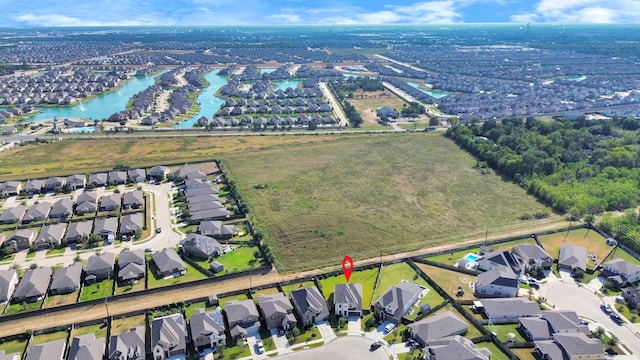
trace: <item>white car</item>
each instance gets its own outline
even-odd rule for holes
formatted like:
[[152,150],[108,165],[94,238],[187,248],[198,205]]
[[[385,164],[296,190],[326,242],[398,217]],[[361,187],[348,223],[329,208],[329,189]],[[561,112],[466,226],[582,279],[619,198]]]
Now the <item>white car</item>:
[[256,350],[257,354],[261,354],[265,351],[263,343],[261,340],[258,340],[256,343]]
[[387,333],[387,334],[391,332],[395,327],[396,326],[392,323],[390,323],[386,325],[384,329],[385,333]]

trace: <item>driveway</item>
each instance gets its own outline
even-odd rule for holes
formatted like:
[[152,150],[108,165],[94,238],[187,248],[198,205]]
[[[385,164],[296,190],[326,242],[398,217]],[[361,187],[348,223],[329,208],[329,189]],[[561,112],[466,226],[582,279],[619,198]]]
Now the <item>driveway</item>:
[[348,335],[362,335],[361,319],[360,317],[350,317],[347,319]]
[[369,348],[372,342],[365,337],[359,336],[342,336],[320,347],[303,350],[276,357],[277,359],[294,360],[323,360],[327,359],[336,360],[388,360],[390,355],[388,351],[384,346],[374,351],[370,351]]
[[331,327],[329,323],[326,321],[316,325],[325,343],[327,343],[337,337],[334,331]]
[[270,332],[276,348],[276,351],[281,354],[292,351],[290,348],[290,345],[286,336],[287,335],[279,335],[278,330],[274,328],[269,328]]

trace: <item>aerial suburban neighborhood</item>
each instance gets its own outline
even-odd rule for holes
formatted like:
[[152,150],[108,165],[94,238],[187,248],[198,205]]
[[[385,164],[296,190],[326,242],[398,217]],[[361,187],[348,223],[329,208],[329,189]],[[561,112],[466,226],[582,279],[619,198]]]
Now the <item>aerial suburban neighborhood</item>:
[[[639,215],[640,52],[629,44],[628,29],[537,26],[519,27],[437,27],[255,28],[156,28],[0,29],[0,359],[159,360],[270,359],[426,359],[430,360],[497,359],[638,359],[640,352],[640,224]],[[611,38],[611,44],[589,45],[598,37]]]

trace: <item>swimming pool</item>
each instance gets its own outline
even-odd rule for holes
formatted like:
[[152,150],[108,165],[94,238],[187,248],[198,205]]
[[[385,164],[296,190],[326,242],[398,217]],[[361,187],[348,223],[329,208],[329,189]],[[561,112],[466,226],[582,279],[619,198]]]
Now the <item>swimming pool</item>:
[[473,267],[475,264],[475,263],[479,257],[479,255],[473,253],[469,253],[463,257],[468,262],[469,266]]
[[90,133],[95,132],[95,127],[89,126],[91,127],[84,127],[72,128],[68,129],[68,132],[71,133]]

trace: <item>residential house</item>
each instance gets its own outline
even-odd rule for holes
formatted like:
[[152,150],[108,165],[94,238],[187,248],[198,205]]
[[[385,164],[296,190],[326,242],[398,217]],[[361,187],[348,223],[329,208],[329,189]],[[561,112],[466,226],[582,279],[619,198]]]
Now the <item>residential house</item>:
[[204,195],[215,195],[215,197],[206,200],[216,201],[217,199],[218,201],[219,189],[213,186],[208,186],[210,187],[206,187],[197,189],[189,189],[184,191],[185,195],[187,199],[192,198],[196,199]]
[[22,219],[22,224],[27,224],[33,222],[41,221],[45,220],[48,216],[51,208],[51,204],[47,202],[38,203],[34,204],[31,208],[29,208],[25,214]]
[[115,254],[110,252],[104,252],[102,253],[93,255],[88,258],[85,268],[85,282],[99,282],[106,279],[110,279],[113,277],[114,269],[115,258]]
[[41,300],[45,296],[51,279],[52,269],[48,267],[41,267],[39,268],[27,270],[13,293],[12,302],[18,304],[26,302],[27,304]]
[[535,317],[526,317],[518,319],[520,329],[528,341],[533,341],[552,340],[552,332],[548,321],[544,319]]
[[477,311],[481,312],[486,318],[491,320],[504,319],[516,320],[523,317],[541,317],[541,311],[537,303],[525,298],[496,298],[494,299],[482,299],[474,302],[473,308]]
[[85,221],[77,222],[73,222],[69,224],[65,237],[67,243],[75,243],[79,242],[83,238],[88,238],[91,234],[92,229],[93,225],[93,220],[87,220]]
[[429,342],[425,351],[425,358],[429,360],[489,360],[491,356],[491,352],[486,348],[477,348],[472,341],[458,335],[435,340]]
[[4,350],[0,350],[0,360],[20,360],[21,358],[20,353],[15,353],[7,354],[6,355]]
[[603,360],[607,358],[604,352],[604,347],[601,340],[587,337],[584,333],[580,332],[574,333],[558,333],[553,335],[553,340],[541,341],[535,342],[536,347],[534,351],[540,359],[551,360],[576,360],[580,359],[599,360]]
[[[201,195],[190,195],[186,197],[187,202],[189,206],[196,205],[194,204],[207,203],[217,201],[219,200],[218,194],[203,194]],[[196,189],[199,190],[206,190],[204,189]]]
[[121,252],[118,261],[118,281],[122,284],[128,284],[140,279],[144,278],[145,272],[145,258],[143,249],[137,250],[125,250]]
[[202,235],[209,236],[213,237],[213,238],[222,240],[231,238],[237,234],[237,230],[235,226],[231,225],[226,225],[219,221],[201,221],[197,229],[198,233]]
[[482,273],[477,276],[477,281],[474,287],[474,292],[477,297],[516,297],[519,289],[519,282],[517,276],[511,272],[506,272],[491,270],[486,272]]
[[329,318],[329,311],[328,306],[323,296],[315,286],[292,291],[288,294],[295,309],[302,326],[308,327],[326,320]]
[[124,209],[141,209],[144,205],[144,195],[142,191],[138,190],[135,190],[124,193],[122,201],[122,205]]
[[126,184],[128,175],[126,171],[122,170],[111,170],[113,171],[109,171],[108,176],[109,182],[110,184],[119,185]]
[[50,247],[60,245],[64,237],[67,225],[64,223],[45,225],[40,232],[34,243],[39,249],[46,249]]
[[73,337],[67,360],[102,360],[103,358],[105,346],[105,338],[96,338],[94,333],[87,334]]
[[85,175],[77,174],[75,175],[70,175],[66,177],[66,184],[71,190],[75,190],[80,189],[85,187],[87,182],[87,178]]
[[119,209],[121,205],[121,195],[118,193],[114,193],[112,194],[107,196],[103,196],[100,201],[99,211],[113,211]]
[[19,195],[23,188],[22,186],[22,182],[18,181],[8,181],[6,182],[0,183],[0,194],[1,194],[6,197],[14,196]]
[[88,180],[89,184],[90,184],[96,187],[105,187],[108,181],[108,174],[106,173],[94,173],[89,175],[89,179]]
[[118,218],[116,217],[97,219],[93,230],[93,234],[98,234],[103,237],[103,239],[112,241],[115,237],[118,227]]
[[235,339],[245,338],[257,333],[260,327],[259,314],[255,304],[252,300],[246,299],[248,300],[235,300],[229,301],[224,304],[224,310],[226,314],[231,337]]
[[0,214],[0,224],[12,224],[17,223],[21,221],[24,215],[26,210],[26,206],[22,205],[16,205],[18,206],[11,207],[6,210]]
[[431,341],[456,335],[464,335],[468,329],[468,324],[451,311],[445,311],[426,318],[411,324],[408,327],[411,337],[425,347]]
[[178,313],[153,319],[151,326],[151,346],[153,359],[157,360],[174,359],[174,356],[181,355],[186,355],[186,343],[188,335],[186,325],[186,321],[181,313]]
[[512,253],[517,256],[521,258],[524,262],[526,268],[541,268],[546,270],[550,269],[554,261],[554,260],[543,248],[536,244],[521,244],[512,248]]
[[121,235],[129,236],[133,236],[139,231],[141,232],[143,228],[143,214],[139,212],[125,215],[121,217],[120,230]]
[[508,251],[492,251],[485,254],[476,260],[476,267],[481,270],[485,271],[494,270],[504,272],[511,272],[518,275],[522,272],[522,266],[521,262],[518,258],[514,257],[512,253]]
[[294,309],[289,299],[282,293],[279,292],[274,294],[259,296],[257,300],[260,312],[267,328],[282,328],[286,330],[295,327],[297,321],[293,313]]
[[400,323],[402,317],[408,314],[419,300],[423,297],[426,292],[425,288],[405,280],[402,280],[398,285],[389,287],[374,303],[374,313],[377,319],[384,320],[388,320],[396,324]]
[[221,312],[218,310],[206,312],[202,309],[198,309],[194,315],[192,315],[189,321],[190,323],[191,335],[195,347],[198,352],[208,348],[215,349],[226,341],[225,328],[223,317]]
[[110,337],[108,354],[107,359],[110,360],[145,360],[145,326],[138,326],[140,327],[130,329],[129,331],[118,335],[113,335]]
[[62,198],[55,203],[52,207],[50,212],[49,217],[59,219],[63,221],[69,219],[73,214],[73,201],[69,198]]
[[628,261],[617,258],[604,263],[604,275],[608,277],[617,275],[622,277],[623,284],[632,284],[636,282],[640,281],[640,266],[639,266]]
[[149,176],[153,178],[157,181],[161,181],[165,179],[168,175],[170,171],[169,167],[165,166],[153,166],[149,171]]
[[76,203],[75,213],[78,215],[83,215],[88,213],[92,213],[97,211],[97,193],[93,192],[87,192],[85,191],[78,196]]
[[381,107],[376,110],[376,114],[382,119],[385,120],[390,119],[394,119],[398,118],[398,114],[395,110],[385,106]]
[[224,246],[212,237],[191,233],[179,243],[182,248],[183,253],[188,256],[203,259],[207,259],[211,257],[216,257],[224,253]]
[[60,177],[50,177],[45,180],[43,189],[48,192],[52,192],[56,190],[57,189],[61,190],[62,187],[66,185],[66,178]]
[[223,208],[212,209],[199,211],[191,213],[191,218],[192,222],[197,223],[208,220],[220,220],[227,219],[231,214],[227,209]]
[[8,269],[4,270],[0,270],[0,305],[10,300],[11,297],[19,280],[17,271],[14,269]]
[[174,180],[182,180],[186,178],[189,174],[195,173],[199,173],[200,171],[199,169],[185,164],[176,171],[173,175]]
[[335,312],[336,316],[349,317],[355,316],[362,317],[363,313],[363,294],[362,285],[359,283],[349,283],[347,284],[337,284],[334,286],[333,299]]
[[40,344],[36,345],[32,345],[26,350],[26,354],[23,360],[63,360],[66,346],[66,339],[61,339]]
[[563,244],[560,249],[558,264],[558,268],[570,269],[573,273],[578,269],[585,271],[587,267],[586,262],[587,261],[586,248],[580,246],[569,244]]
[[548,322],[552,333],[568,333],[583,332],[587,334],[590,334],[587,326],[580,324],[580,320],[575,311],[567,310],[546,310],[542,312],[541,318]]
[[636,286],[630,286],[625,288],[624,288],[621,295],[630,307],[640,309],[640,287]]
[[175,277],[183,275],[187,273],[187,268],[183,261],[173,248],[166,248],[152,254],[152,260],[156,267],[156,273],[158,277],[162,278],[171,276]]
[[16,251],[26,250],[32,244],[36,237],[36,233],[30,229],[17,229],[5,240],[4,245],[5,246],[13,248]]
[[38,194],[43,190],[45,181],[42,179],[30,179],[26,182],[24,190],[27,194],[31,196],[31,195]]
[[224,206],[221,202],[217,201],[210,201],[210,202],[188,203],[189,212],[192,213],[214,209],[219,209],[224,208]]
[[50,295],[68,294],[77,290],[80,286],[81,279],[83,268],[81,262],[75,262],[68,266],[58,269],[53,276],[49,290]]
[[213,186],[212,185],[209,181],[205,179],[196,178],[194,179],[186,179],[184,182],[184,188],[187,190],[199,189],[206,188],[210,188]]
[[128,178],[132,180],[133,182],[137,183],[141,183],[146,181],[146,173],[145,169],[141,168],[138,168],[134,169],[130,169],[127,174]]

